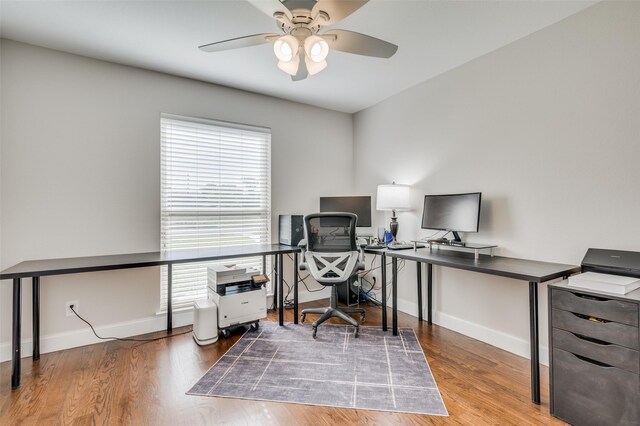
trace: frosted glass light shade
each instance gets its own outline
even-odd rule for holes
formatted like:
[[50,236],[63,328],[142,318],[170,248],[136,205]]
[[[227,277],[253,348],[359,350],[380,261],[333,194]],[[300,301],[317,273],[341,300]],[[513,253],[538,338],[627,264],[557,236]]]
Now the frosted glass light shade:
[[284,62],[288,62],[297,57],[299,46],[298,40],[294,37],[290,35],[284,35],[276,40],[273,47],[275,55],[280,61]]
[[279,61],[277,67],[286,73],[290,75],[296,75],[299,67],[299,61],[300,61],[298,56],[296,56],[290,61],[289,62]]
[[304,42],[304,49],[307,56],[311,61],[319,63],[323,62],[326,58],[328,54],[329,50],[328,44],[325,40],[315,34],[306,38]]
[[376,210],[387,210],[406,211],[410,210],[410,186],[398,184],[387,184],[383,185],[378,185],[377,191]]
[[322,62],[315,62],[311,60],[307,57],[305,57],[305,63],[308,71],[310,75],[312,75],[316,74],[321,71],[327,66],[327,62],[323,60]]

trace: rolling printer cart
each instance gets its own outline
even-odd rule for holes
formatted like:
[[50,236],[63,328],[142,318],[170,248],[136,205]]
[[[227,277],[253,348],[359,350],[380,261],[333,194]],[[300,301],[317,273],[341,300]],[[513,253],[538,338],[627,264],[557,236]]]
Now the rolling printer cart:
[[[577,426],[604,425],[640,425],[640,288],[623,295],[572,286],[566,280],[549,286],[550,394],[550,407],[552,415]],[[640,253],[595,249],[589,249],[582,263],[582,271],[640,277]]]
[[253,329],[257,329],[259,325],[259,320],[266,317],[267,307],[266,289],[262,283],[255,283],[251,277],[259,272],[249,268],[228,267],[221,265],[207,267],[208,285],[208,299],[217,305],[217,327],[223,337],[228,337],[233,329],[242,326],[248,325]]

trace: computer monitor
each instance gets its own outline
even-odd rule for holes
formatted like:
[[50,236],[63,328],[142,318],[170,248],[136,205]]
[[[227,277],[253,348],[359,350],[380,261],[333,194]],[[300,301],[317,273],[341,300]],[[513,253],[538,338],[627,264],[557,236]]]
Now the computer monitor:
[[478,232],[479,226],[481,199],[481,192],[474,193],[433,195],[425,195],[422,222],[422,229],[443,230],[452,232],[454,236],[454,241],[461,241],[458,232]]
[[320,212],[344,212],[353,213],[358,216],[357,227],[371,227],[371,196],[340,196],[338,197],[320,197]]

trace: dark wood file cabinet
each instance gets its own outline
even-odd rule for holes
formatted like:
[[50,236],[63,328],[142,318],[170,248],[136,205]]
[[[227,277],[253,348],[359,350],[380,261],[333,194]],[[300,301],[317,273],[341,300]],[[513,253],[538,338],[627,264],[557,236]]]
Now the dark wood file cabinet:
[[605,425],[640,425],[640,289],[620,296],[569,287],[566,282],[549,285],[550,397],[551,414],[575,426]]

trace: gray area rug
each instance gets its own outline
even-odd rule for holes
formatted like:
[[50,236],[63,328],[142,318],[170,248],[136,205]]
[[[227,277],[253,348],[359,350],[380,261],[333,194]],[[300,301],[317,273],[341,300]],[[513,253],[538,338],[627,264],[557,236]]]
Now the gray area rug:
[[283,328],[272,322],[262,322],[259,330],[246,332],[186,394],[225,397],[361,409],[414,413],[444,416],[448,414],[417,337],[412,328],[400,328],[398,337],[375,327],[360,327],[360,338],[354,338],[352,326],[324,324],[318,328],[317,341],[312,338],[310,325],[287,324]]

